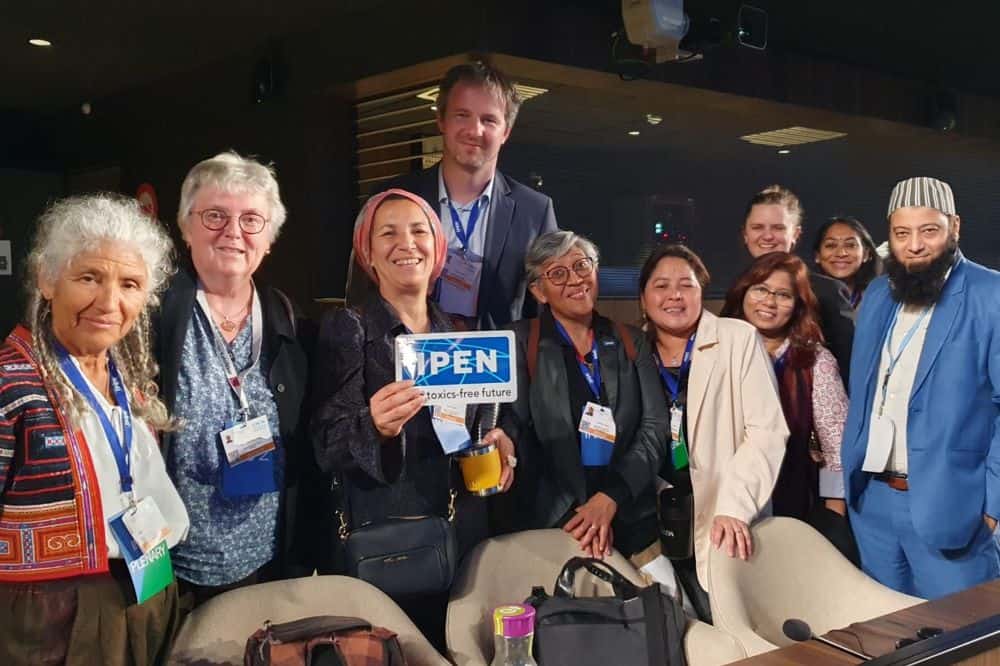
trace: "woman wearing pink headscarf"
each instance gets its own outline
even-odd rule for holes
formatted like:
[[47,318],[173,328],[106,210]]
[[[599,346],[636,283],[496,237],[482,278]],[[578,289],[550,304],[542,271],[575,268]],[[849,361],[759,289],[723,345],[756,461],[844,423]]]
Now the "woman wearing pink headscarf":
[[[318,404],[311,423],[311,435],[320,468],[339,476],[349,512],[347,529],[402,516],[449,515],[450,490],[458,492],[454,522],[459,556],[488,534],[485,500],[466,495],[458,470],[444,451],[422,393],[409,381],[395,381],[394,344],[397,334],[452,331],[451,323],[429,298],[430,290],[442,271],[446,254],[446,240],[437,215],[418,195],[393,188],[368,200],[357,219],[353,242],[355,259],[379,288],[363,308],[335,310],[321,324],[316,356]],[[433,641],[442,646],[445,592],[429,597],[396,599]],[[491,430],[482,438],[499,446],[504,467],[501,481],[505,491],[513,482],[513,469],[506,464],[514,452],[513,443],[500,427]]]

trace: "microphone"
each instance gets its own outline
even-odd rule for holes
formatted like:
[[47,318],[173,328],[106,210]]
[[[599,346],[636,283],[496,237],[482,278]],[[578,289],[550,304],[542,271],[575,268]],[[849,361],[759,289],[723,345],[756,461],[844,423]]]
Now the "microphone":
[[814,635],[810,627],[805,621],[798,619],[788,619],[783,624],[782,629],[785,636],[794,641],[798,642],[802,642],[810,640],[815,640],[830,646],[836,649],[866,661],[872,659],[873,657],[862,652],[857,651],[828,639],[820,636]]

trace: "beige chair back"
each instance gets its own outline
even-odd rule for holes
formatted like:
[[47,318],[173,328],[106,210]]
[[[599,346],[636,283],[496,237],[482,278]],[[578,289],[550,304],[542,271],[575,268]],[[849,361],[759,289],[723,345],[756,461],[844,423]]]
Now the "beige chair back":
[[311,616],[334,615],[364,618],[376,626],[383,626],[397,633],[405,657],[409,666],[447,666],[448,662],[430,644],[403,611],[384,593],[361,580],[342,576],[316,576],[266,583],[233,590],[215,597],[191,613],[181,628],[168,663],[179,666],[242,665],[246,639],[267,620],[280,623]]
[[[543,586],[551,595],[556,578],[566,561],[582,554],[576,541],[558,528],[522,532],[490,539],[480,544],[466,558],[453,586],[447,613],[446,635],[451,658],[459,666],[490,664],[493,656],[492,612],[495,607],[511,603],[522,603],[534,586]],[[700,622],[691,622],[684,640],[690,666],[713,666],[730,662],[745,656],[733,639]],[[578,596],[607,596],[613,593],[610,585],[588,573],[582,572],[575,577],[575,591]],[[631,582],[641,587],[646,585],[636,568],[616,550],[606,561]]]
[[898,593],[876,582],[851,564],[820,534],[807,524],[791,518],[776,517],[763,520],[752,527],[754,556],[746,562],[711,548],[709,567],[709,590],[715,627],[735,636],[750,656],[792,643],[781,631],[785,620],[795,618],[806,621],[816,635],[830,630],[883,615],[921,602],[921,599]]

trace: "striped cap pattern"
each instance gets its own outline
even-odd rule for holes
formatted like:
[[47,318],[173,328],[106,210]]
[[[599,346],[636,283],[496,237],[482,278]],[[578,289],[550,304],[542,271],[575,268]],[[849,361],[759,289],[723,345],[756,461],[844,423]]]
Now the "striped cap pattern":
[[905,207],[927,207],[935,209],[947,215],[956,215],[956,210],[954,196],[951,187],[943,181],[929,177],[914,177],[898,182],[892,191],[887,213],[887,218],[897,209]]

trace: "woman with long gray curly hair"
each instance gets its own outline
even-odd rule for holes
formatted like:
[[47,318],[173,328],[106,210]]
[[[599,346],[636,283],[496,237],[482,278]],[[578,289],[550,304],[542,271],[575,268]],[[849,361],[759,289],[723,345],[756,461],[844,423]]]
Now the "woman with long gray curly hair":
[[0,552],[6,556],[0,575],[0,663],[71,663],[134,664],[161,663],[180,621],[177,591],[169,566],[158,587],[133,586],[129,571],[169,557],[168,550],[186,536],[188,514],[166,471],[153,428],[169,428],[172,424],[153,379],[157,371],[149,339],[149,313],[172,270],[172,242],[157,222],[144,216],[137,202],[111,194],[67,198],[52,205],[39,219],[36,239],[28,259],[28,308],[25,325],[16,327],[0,348]]

